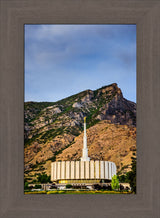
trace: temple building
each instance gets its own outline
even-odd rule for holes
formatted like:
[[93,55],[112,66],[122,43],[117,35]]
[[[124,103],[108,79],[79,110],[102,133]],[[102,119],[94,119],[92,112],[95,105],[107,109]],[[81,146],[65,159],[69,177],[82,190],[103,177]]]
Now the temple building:
[[51,181],[55,182],[59,184],[77,184],[81,183],[85,184],[92,183],[103,183],[110,182],[114,174],[115,176],[116,174],[116,166],[114,162],[95,160],[91,160],[88,156],[87,140],[86,129],[86,117],[84,117],[84,130],[83,145],[82,156],[80,161],[62,161],[52,162],[51,165]]

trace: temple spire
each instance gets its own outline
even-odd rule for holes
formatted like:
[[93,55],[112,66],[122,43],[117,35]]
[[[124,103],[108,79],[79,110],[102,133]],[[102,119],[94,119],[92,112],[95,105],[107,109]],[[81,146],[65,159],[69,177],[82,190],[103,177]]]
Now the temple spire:
[[83,143],[83,147],[81,161],[90,161],[90,157],[89,159],[88,154],[87,142],[86,127],[86,117],[84,117],[84,132]]

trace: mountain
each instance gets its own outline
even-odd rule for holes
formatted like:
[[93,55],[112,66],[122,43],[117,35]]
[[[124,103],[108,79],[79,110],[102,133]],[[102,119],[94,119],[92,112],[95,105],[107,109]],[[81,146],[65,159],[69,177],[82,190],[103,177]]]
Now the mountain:
[[92,159],[101,159],[113,161],[115,162],[119,171],[128,171],[130,168],[132,152],[136,150],[136,104],[124,98],[120,88],[114,83],[112,84],[93,91],[91,90],[86,90],[56,102],[26,102],[24,105],[24,133],[25,145],[24,149],[25,177],[31,180],[40,172],[45,172],[50,175],[50,165],[51,161],[60,160],[75,160],[80,159],[83,142],[82,143],[83,131],[83,117],[87,116],[87,131],[89,155]]

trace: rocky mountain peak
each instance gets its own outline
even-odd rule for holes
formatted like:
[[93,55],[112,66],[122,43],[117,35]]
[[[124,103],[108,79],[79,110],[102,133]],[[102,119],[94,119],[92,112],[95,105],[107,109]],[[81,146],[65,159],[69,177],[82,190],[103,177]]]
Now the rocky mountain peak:
[[[77,136],[78,137],[83,133],[83,117],[87,116],[87,129],[94,127],[95,131],[99,126],[98,124],[102,122],[105,127],[104,130],[100,129],[98,134],[101,139],[101,131],[112,128],[113,126],[116,132],[117,125],[124,125],[118,129],[122,131],[125,126],[130,129],[127,137],[131,136],[133,127],[135,132],[136,120],[136,104],[124,98],[121,90],[116,83],[114,83],[95,90],[86,90],[56,102],[26,102],[24,105],[24,119],[25,157],[25,168],[28,173],[29,169],[31,172],[41,166],[44,162],[49,163],[49,161],[55,161],[57,155],[66,149],[74,144]],[[77,158],[79,156],[74,151],[71,159]],[[106,144],[105,137],[102,141],[101,147]],[[94,146],[98,149],[99,138]],[[104,158],[108,151],[104,149]],[[98,154],[93,158],[99,158]],[[68,157],[68,153],[66,153],[66,160]],[[49,165],[45,165],[47,170]],[[103,134],[106,138],[107,135]],[[93,143],[95,134],[93,137]],[[80,153],[80,150],[76,151]]]
[[103,88],[97,89],[102,93],[107,93],[114,94],[118,96],[123,97],[122,91],[121,90],[118,86],[117,83],[115,83],[105,86],[101,87]]

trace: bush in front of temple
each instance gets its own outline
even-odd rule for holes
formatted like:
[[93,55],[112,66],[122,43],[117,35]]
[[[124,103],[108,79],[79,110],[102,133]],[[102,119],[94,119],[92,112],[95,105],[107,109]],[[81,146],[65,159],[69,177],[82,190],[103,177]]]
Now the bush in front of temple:
[[67,184],[66,187],[67,188],[72,188],[72,185],[71,184]]
[[120,185],[119,187],[119,181],[117,175],[115,175],[112,177],[111,186],[113,190],[119,190]]

